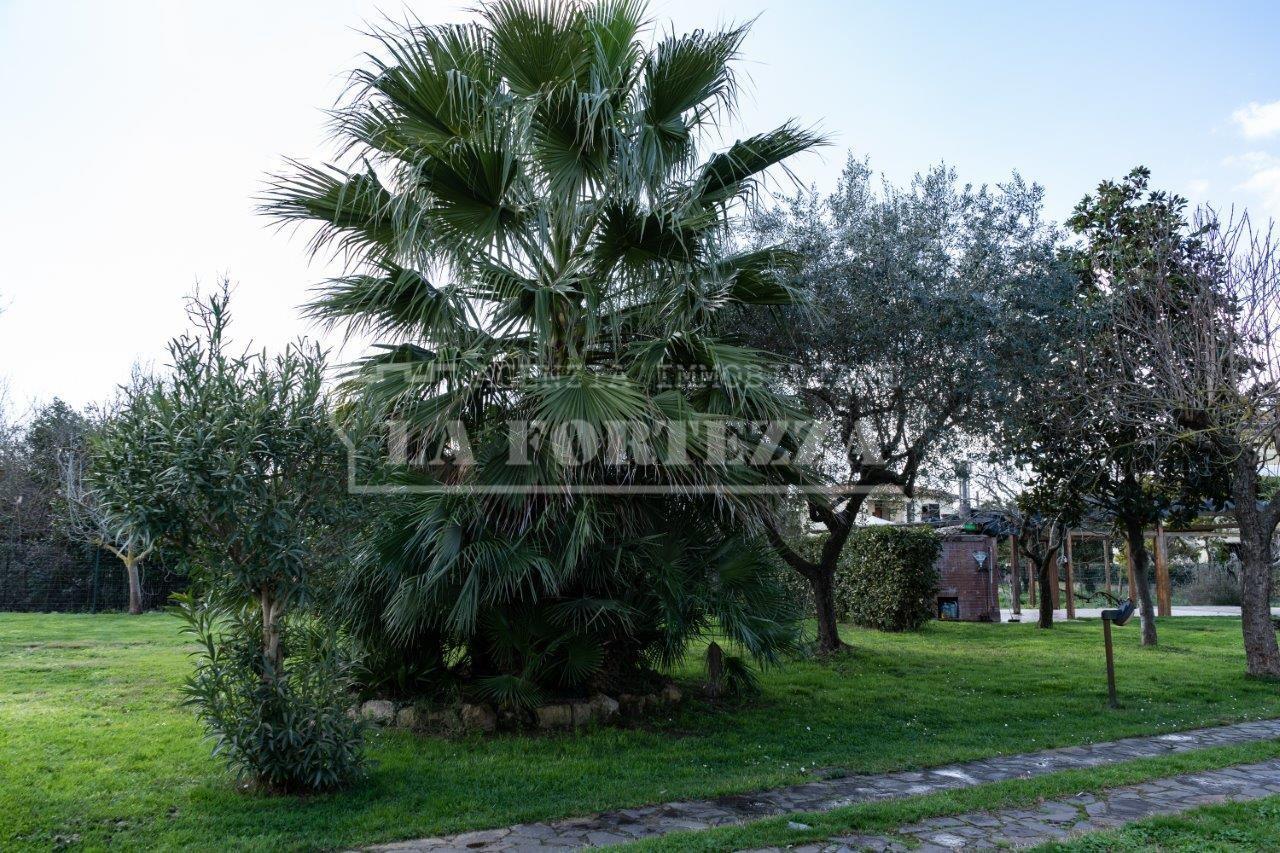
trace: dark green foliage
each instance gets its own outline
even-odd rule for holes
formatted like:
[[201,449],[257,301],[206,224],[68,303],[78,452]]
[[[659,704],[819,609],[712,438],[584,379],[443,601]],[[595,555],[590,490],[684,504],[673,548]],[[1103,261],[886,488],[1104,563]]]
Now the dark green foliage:
[[[403,514],[392,515],[377,541],[381,547],[355,566],[339,599],[347,604],[347,624],[366,652],[366,676],[399,694],[454,692],[464,683],[473,697],[515,708],[528,708],[555,694],[630,691],[654,669],[682,658],[689,637],[717,631],[767,664],[796,648],[797,624],[803,613],[784,583],[785,573],[761,543],[737,537],[728,539],[712,525],[692,519],[669,519],[665,538],[646,533],[638,524],[660,525],[665,501],[551,503],[520,548],[500,543],[484,503],[453,496],[436,496],[405,502]],[[577,552],[572,537],[589,527],[595,548]],[[451,556],[442,571],[427,557],[443,552]],[[405,562],[404,548],[421,549],[419,560]]]
[[350,703],[350,668],[331,632],[314,623],[291,621],[283,635],[289,654],[286,675],[268,678],[257,639],[262,633],[260,610],[249,605],[230,610],[179,595],[177,611],[187,623],[183,630],[202,647],[195,671],[184,686],[185,704],[193,707],[215,743],[214,751],[237,776],[273,793],[330,790],[352,781],[363,769],[361,720],[345,713]]
[[126,491],[107,491],[114,517],[180,549],[193,568],[200,595],[185,601],[185,615],[204,648],[186,692],[231,767],[266,790],[276,791],[330,788],[350,780],[359,767],[360,733],[343,716],[349,704],[346,667],[336,660],[331,640],[301,628],[313,599],[313,576],[333,558],[350,514],[343,475],[344,448],[329,421],[323,387],[324,357],[319,350],[295,343],[273,358],[262,352],[235,351],[226,336],[229,296],[226,287],[205,299],[192,301],[188,311],[197,329],[171,341],[169,372],[127,389],[127,422],[149,425],[111,432],[112,447],[121,455],[141,461]]
[[936,563],[941,547],[940,539],[931,529],[921,528],[878,526],[859,529],[851,535],[845,550],[845,559],[837,572],[835,592],[837,605],[843,617],[857,624],[886,631],[917,630],[933,617],[939,578]]
[[[767,490],[737,489],[791,482],[787,466],[728,463],[711,453],[712,432],[728,429],[752,459],[763,438],[753,423],[793,419],[799,412],[767,377],[768,359],[725,338],[723,317],[727,308],[789,300],[769,248],[738,253],[726,235],[770,168],[821,140],[791,123],[708,153],[705,126],[733,107],[735,58],[744,31],[649,37],[642,2],[582,4],[504,0],[480,5],[476,25],[389,27],[339,114],[339,132],[355,171],[303,166],[271,187],[265,208],[281,222],[313,225],[316,246],[344,251],[354,270],[322,287],[309,311],[328,323],[386,337],[383,351],[360,364],[350,410],[383,425],[402,424],[415,454],[372,472],[411,494],[382,496],[375,536],[339,597],[347,626],[366,652],[368,682],[399,692],[464,693],[521,710],[555,694],[576,695],[652,679],[652,668],[680,659],[690,638],[714,633],[763,664],[795,648],[799,615],[758,535]],[[607,436],[615,426],[647,437],[583,460],[565,460],[555,434]],[[532,428],[525,465],[510,458],[512,429]],[[688,454],[671,463],[669,437],[688,434]]]

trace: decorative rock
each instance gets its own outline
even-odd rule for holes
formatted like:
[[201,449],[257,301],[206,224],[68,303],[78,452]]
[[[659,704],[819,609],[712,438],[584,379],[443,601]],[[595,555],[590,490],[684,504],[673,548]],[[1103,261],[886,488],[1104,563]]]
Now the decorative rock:
[[613,719],[619,713],[620,703],[608,696],[603,694],[597,694],[591,698],[591,703],[594,717],[602,722],[607,722]]
[[573,725],[576,727],[585,725],[592,721],[594,708],[592,702],[576,702],[571,705]]
[[428,728],[450,734],[462,731],[463,725],[461,714],[457,708],[452,707],[431,712],[427,717],[426,723]]
[[388,700],[373,699],[365,702],[361,708],[361,717],[376,725],[388,725],[394,721],[396,714],[395,704]]
[[468,731],[478,731],[484,733],[491,733],[497,729],[497,715],[488,705],[478,704],[463,704],[461,708],[461,723],[463,728]]
[[574,717],[572,706],[565,704],[557,705],[544,705],[535,709],[538,727],[543,729],[558,728],[567,728],[573,725]]
[[662,700],[669,704],[678,704],[682,699],[682,691],[674,684],[669,683],[663,689],[661,695]]
[[398,728],[409,729],[411,730],[417,728],[419,720],[419,716],[415,708],[411,706],[406,706],[398,711],[395,717],[395,724]]
[[353,720],[359,719],[361,715],[361,707],[359,703],[355,703],[348,708],[346,712],[347,717]]
[[628,693],[624,693],[619,695],[618,699],[619,709],[622,715],[628,717],[637,717],[643,713],[645,703],[644,701],[645,697]]

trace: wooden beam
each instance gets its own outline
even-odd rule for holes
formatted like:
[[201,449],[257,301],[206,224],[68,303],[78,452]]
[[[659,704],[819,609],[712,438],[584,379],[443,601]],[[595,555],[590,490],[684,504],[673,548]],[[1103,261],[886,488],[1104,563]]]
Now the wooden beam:
[[1061,605],[1059,565],[1058,556],[1056,556],[1050,561],[1048,582],[1049,586],[1049,590],[1042,590],[1042,595],[1048,595],[1051,597],[1052,607],[1055,610],[1060,609]]
[[1156,535],[1153,539],[1155,566],[1158,617],[1171,617],[1171,584],[1167,556],[1167,546],[1162,523],[1157,523]]
[[1029,565],[1028,570],[1028,606],[1032,607],[1036,607],[1038,603],[1037,597],[1038,572],[1034,563]]
[[1104,585],[1105,591],[1109,596],[1112,592],[1112,572],[1113,550],[1111,537],[1104,538]]
[[1069,529],[1066,534],[1065,549],[1065,585],[1066,613],[1068,619],[1075,619],[1073,558],[1073,551],[1072,546],[1073,538],[1072,533]]
[[1017,535],[1012,535],[1010,539],[1011,557],[1010,565],[1011,569],[1011,584],[1012,614],[1021,615],[1021,568],[1018,550],[1019,542]]
[[1126,541],[1127,575],[1128,588],[1127,595],[1128,598],[1136,601],[1136,586],[1134,564],[1134,559],[1131,547]]

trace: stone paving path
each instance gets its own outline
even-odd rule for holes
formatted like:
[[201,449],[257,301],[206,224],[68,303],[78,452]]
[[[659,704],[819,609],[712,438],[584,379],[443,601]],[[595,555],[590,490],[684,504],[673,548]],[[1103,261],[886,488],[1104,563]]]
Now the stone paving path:
[[369,848],[380,851],[436,851],[566,849],[611,845],[683,830],[697,830],[742,823],[789,813],[825,811],[861,802],[882,801],[999,781],[1031,777],[1196,749],[1280,738],[1280,719],[1268,720],[991,758],[916,771],[903,771],[877,775],[852,775],[773,790],[702,800],[666,803],[612,811],[585,817],[470,832],[452,836],[412,840]]
[[[790,847],[791,853],[845,853],[849,851],[915,851],[919,853],[936,853],[940,851],[1031,847],[1091,832],[1115,828],[1148,817],[1175,814],[1201,806],[1280,795],[1280,760],[1183,775],[1046,802],[1035,808],[972,813],[930,819],[900,828],[892,835],[853,835],[835,838],[823,843]],[[782,853],[781,848],[762,848],[748,853]]]

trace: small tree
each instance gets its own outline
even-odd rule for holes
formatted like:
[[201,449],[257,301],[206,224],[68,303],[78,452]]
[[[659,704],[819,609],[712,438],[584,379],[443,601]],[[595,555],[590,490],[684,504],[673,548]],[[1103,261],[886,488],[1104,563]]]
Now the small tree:
[[1094,509],[1111,515],[1124,534],[1133,559],[1136,596],[1142,623],[1142,645],[1157,644],[1155,609],[1147,575],[1148,555],[1145,530],[1175,509],[1197,507],[1202,497],[1219,490],[1212,478],[1203,476],[1194,458],[1172,452],[1159,440],[1161,411],[1147,399],[1128,393],[1128,389],[1149,380],[1157,356],[1153,349],[1125,332],[1126,307],[1141,293],[1159,288],[1179,295],[1162,322],[1180,322],[1180,302],[1209,256],[1199,236],[1187,227],[1184,198],[1149,188],[1150,171],[1138,166],[1120,181],[1105,181],[1079,204],[1068,223],[1086,242],[1074,256],[1089,302],[1085,326],[1074,340],[1072,357],[1060,361],[1052,379],[1065,393],[1066,406],[1045,413],[1039,438],[1055,445],[1032,462],[1041,474],[1060,484],[1073,483],[1072,492],[1087,495]]
[[264,353],[233,353],[226,340],[228,293],[226,287],[206,300],[193,300],[189,312],[199,330],[170,342],[171,375],[136,389],[124,408],[147,420],[148,430],[121,430],[117,435],[121,452],[146,460],[153,489],[144,528],[180,544],[192,566],[200,594],[184,600],[183,610],[205,653],[186,691],[234,770],[270,790],[322,789],[342,784],[352,777],[360,765],[358,724],[346,718],[345,672],[334,646],[303,620],[291,624],[289,614],[308,601],[317,530],[333,517],[345,501],[341,443],[329,423],[322,387],[324,358],[317,349],[295,344],[273,359]]
[[65,520],[69,533],[75,538],[111,552],[122,562],[127,576],[130,614],[143,613],[140,567],[152,553],[156,544],[153,533],[161,524],[164,512],[163,505],[154,501],[158,487],[149,456],[138,454],[135,449],[149,447],[158,439],[157,425],[151,420],[147,404],[148,379],[139,373],[89,434],[83,448],[68,450],[60,455],[61,483]]

